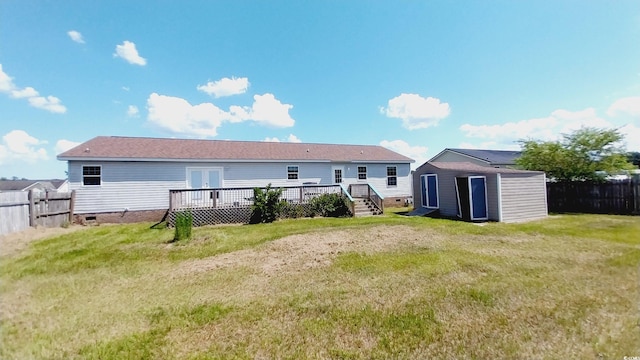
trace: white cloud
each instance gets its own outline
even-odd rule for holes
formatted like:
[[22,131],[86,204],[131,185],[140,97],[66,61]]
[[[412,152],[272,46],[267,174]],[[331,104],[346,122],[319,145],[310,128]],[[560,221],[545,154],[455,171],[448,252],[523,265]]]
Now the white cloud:
[[298,137],[293,134],[290,134],[287,139],[289,143],[290,142],[295,143],[300,143],[302,142]]
[[32,87],[25,87],[24,89],[20,90],[11,90],[10,95],[14,98],[26,98],[35,97],[39,95],[38,91],[37,91]]
[[80,142],[75,142],[68,140],[65,139],[61,139],[56,142],[55,149],[56,154],[59,154],[71,149],[81,144]]
[[501,124],[485,125],[480,125],[464,124],[459,128],[468,138],[487,139],[501,145],[502,148],[511,147],[519,140],[532,139],[547,141],[555,141],[560,139],[563,134],[569,133],[582,127],[595,127],[602,128],[611,127],[611,123],[597,116],[595,109],[591,108],[574,112],[562,109],[554,111],[548,116],[543,118],[536,118]]
[[640,127],[633,124],[627,124],[618,129],[621,134],[625,136],[624,140],[625,146],[627,151],[633,151],[640,152]]
[[413,170],[428,160],[427,156],[428,148],[424,146],[411,146],[406,142],[402,140],[394,140],[390,141],[386,140],[380,141],[380,145],[391,150],[411,158],[416,161],[412,165]]
[[217,135],[217,128],[226,120],[230,120],[231,115],[210,103],[204,103],[197,105],[192,105],[182,98],[160,95],[156,93],[152,93],[147,100],[148,112],[148,121],[156,125],[176,133],[195,135],[204,137],[209,136],[213,137]]
[[289,115],[287,111],[294,106],[287,104],[283,104],[271,94],[255,95],[254,102],[251,107],[244,107],[235,105],[230,107],[229,111],[225,111],[210,103],[204,103],[197,105],[192,105],[187,101],[181,98],[162,95],[154,93],[148,97],[147,104],[149,112],[148,118],[149,122],[173,132],[201,136],[216,136],[218,127],[224,122],[235,123],[249,121],[254,121],[261,125],[277,127],[292,127],[295,122]]
[[410,130],[425,128],[432,126],[436,126],[440,120],[446,118],[450,113],[450,108],[448,103],[442,103],[439,99],[431,97],[424,98],[417,94],[411,94],[401,93],[403,94],[389,100],[387,108],[381,108],[380,111],[388,117],[401,119],[404,127]]
[[141,57],[137,51],[135,43],[126,40],[120,45],[116,45],[116,53],[114,53],[114,57],[119,57],[125,60],[131,64],[139,65],[141,66],[145,66],[147,62],[145,58]]
[[47,160],[48,156],[45,149],[39,146],[46,144],[46,141],[41,141],[31,136],[23,130],[13,130],[2,137],[2,143],[0,143],[0,164],[4,164],[16,161],[23,161],[29,163],[33,163],[39,160]]
[[15,86],[13,82],[11,77],[3,71],[2,66],[2,64],[0,64],[0,92],[9,92],[15,89]]
[[624,114],[629,115],[633,117],[640,117],[640,96],[633,97],[628,97],[619,99],[612,104],[607,111],[608,116],[612,117]]
[[[302,142],[298,137],[293,134],[291,134],[283,141],[294,143],[300,143]],[[281,140],[276,137],[267,137],[262,141],[269,142],[281,142]]]
[[40,97],[42,96],[32,97],[28,98],[28,101],[31,106],[49,111],[53,113],[65,113],[67,109],[63,104],[62,106],[60,99],[54,96]]
[[201,85],[197,86],[197,90],[204,92],[217,98],[221,97],[234,95],[241,94],[246,92],[250,84],[247,77],[237,78],[234,77],[230,78],[226,78],[226,77],[219,80],[213,82],[209,82],[205,85]]
[[129,105],[127,111],[127,115],[130,117],[138,117],[139,113],[139,108],[138,110],[137,106],[131,105]]
[[73,30],[67,32],[68,36],[72,39],[71,40],[77,43],[81,43],[81,44],[85,43],[85,42],[81,33],[77,31]]
[[283,104],[272,95],[274,94],[266,93],[263,95],[254,95],[254,102],[251,107],[233,106],[230,107],[230,112],[232,115],[231,122],[239,122],[251,120],[267,126],[278,127],[290,127],[294,125],[295,120],[291,118],[288,112],[293,106],[289,104]]
[[0,64],[0,92],[8,93],[10,97],[18,99],[24,98],[28,100],[29,104],[34,107],[49,111],[53,113],[65,113],[67,109],[63,104],[62,106],[60,99],[54,96],[40,97],[38,91],[31,87],[26,87],[22,89],[17,88],[11,77],[2,70],[2,64]]

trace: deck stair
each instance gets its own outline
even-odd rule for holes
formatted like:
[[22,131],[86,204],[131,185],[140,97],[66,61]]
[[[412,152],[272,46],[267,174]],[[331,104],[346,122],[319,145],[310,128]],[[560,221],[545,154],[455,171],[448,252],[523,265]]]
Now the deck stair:
[[354,209],[355,211],[354,216],[357,217],[370,216],[377,215],[381,215],[383,212],[377,208],[371,200],[363,198],[355,198],[354,200],[355,204]]

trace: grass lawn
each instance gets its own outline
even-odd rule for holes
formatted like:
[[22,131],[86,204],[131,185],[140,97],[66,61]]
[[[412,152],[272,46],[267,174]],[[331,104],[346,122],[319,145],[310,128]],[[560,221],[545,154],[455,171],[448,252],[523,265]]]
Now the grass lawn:
[[36,241],[0,258],[0,359],[120,359],[323,358],[349,359],[428,358],[588,358],[621,359],[625,356],[640,356],[640,217],[560,214],[541,221],[519,224],[488,223],[483,225],[416,217],[410,218],[391,213],[384,216],[352,219],[302,219],[281,221],[271,224],[195,228],[192,240],[172,244],[173,230],[150,228],[150,224],[96,226]]

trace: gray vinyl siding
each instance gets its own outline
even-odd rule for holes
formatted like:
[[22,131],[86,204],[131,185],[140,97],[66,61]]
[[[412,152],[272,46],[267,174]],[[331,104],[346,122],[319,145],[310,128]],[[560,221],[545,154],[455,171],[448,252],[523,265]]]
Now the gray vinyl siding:
[[[69,162],[69,182],[71,190],[76,190],[75,213],[121,212],[126,208],[132,211],[143,210],[168,209],[169,205],[169,189],[184,188],[186,183],[185,165],[146,162],[148,163],[118,162]],[[82,165],[101,166],[101,186],[82,186]]]
[[502,221],[507,222],[514,222],[531,220],[546,217],[548,213],[546,199],[546,183],[544,174],[527,175],[515,174],[501,174],[502,203],[502,210],[503,216]]
[[414,182],[413,193],[414,207],[418,208],[423,206],[422,201],[422,193],[420,176],[426,174],[436,174],[438,181],[438,198],[440,214],[447,217],[453,217],[457,216],[457,198],[455,186],[455,181],[456,173],[452,171],[447,171],[435,168],[427,163],[416,170],[413,177]]
[[[69,161],[68,165],[70,190],[76,190],[76,200],[75,209],[76,213],[121,212],[126,208],[131,211],[144,210],[169,209],[169,189],[187,189],[187,168],[193,167],[206,168],[221,168],[223,172],[222,187],[263,187],[270,183],[274,186],[296,186],[310,182],[328,186],[333,183],[332,166],[344,166],[343,185],[347,186],[351,183],[369,183],[384,196],[410,196],[411,190],[410,164],[353,164],[290,162],[266,163],[213,163],[167,162]],[[101,166],[101,186],[82,186],[82,169],[84,165]],[[386,167],[389,165],[397,166],[398,185],[394,187],[386,187]],[[287,165],[297,165],[299,169],[299,180],[287,180]],[[367,181],[357,181],[357,165],[367,165]]]
[[[538,219],[547,216],[546,187],[545,175],[541,173],[515,173],[475,172],[440,169],[426,162],[414,172],[413,179],[414,189],[413,187],[414,208],[422,207],[422,200],[420,176],[424,174],[436,174],[438,178],[439,206],[440,214],[449,217],[457,217],[457,196],[455,186],[455,178],[459,176],[485,176],[487,189],[488,218],[493,221],[514,222]],[[500,209],[502,213],[502,219],[500,219]]]

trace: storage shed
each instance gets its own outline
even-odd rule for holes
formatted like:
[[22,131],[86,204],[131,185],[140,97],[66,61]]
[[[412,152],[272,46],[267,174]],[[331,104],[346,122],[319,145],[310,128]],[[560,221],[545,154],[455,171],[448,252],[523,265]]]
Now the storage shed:
[[506,168],[492,168],[465,162],[426,162],[414,171],[413,175],[414,209],[419,210],[431,210],[439,212],[439,216],[450,217],[458,217],[468,221],[483,221],[518,222],[539,219],[547,216],[546,181],[544,172],[518,170]]

